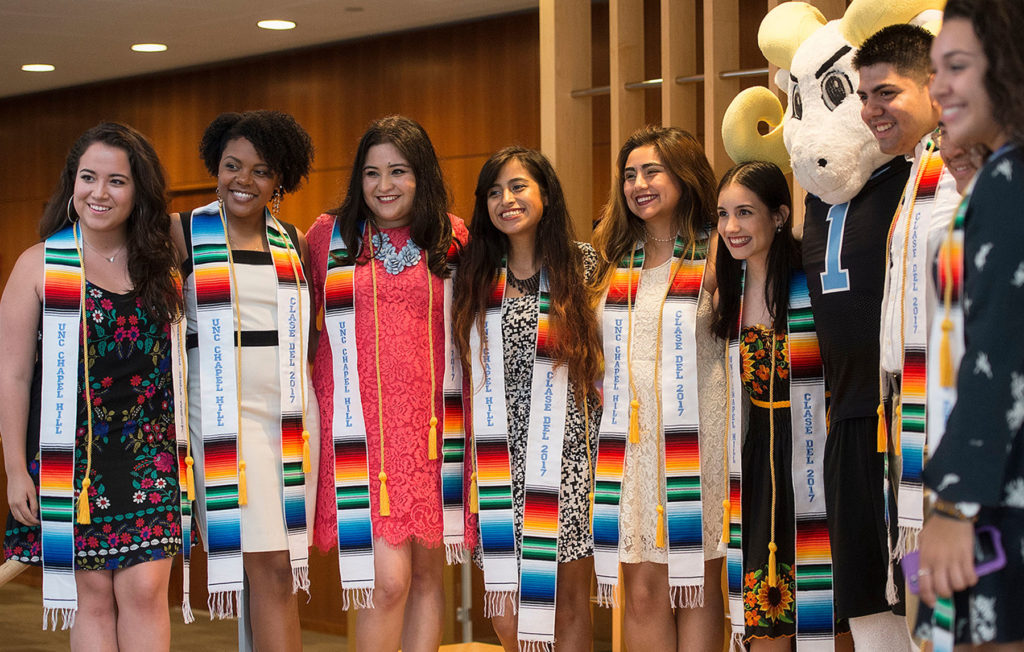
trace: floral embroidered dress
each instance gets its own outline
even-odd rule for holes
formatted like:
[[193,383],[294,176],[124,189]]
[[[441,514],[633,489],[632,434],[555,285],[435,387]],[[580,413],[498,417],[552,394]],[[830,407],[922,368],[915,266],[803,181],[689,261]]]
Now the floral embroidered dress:
[[[112,293],[89,283],[86,298],[93,428],[92,462],[89,493],[91,525],[74,524],[74,551],[78,570],[114,570],[147,561],[172,557],[180,549],[181,533],[170,361],[170,338],[167,326],[154,324],[136,297]],[[25,526],[8,515],[4,544],[5,558],[40,565],[40,527]],[[41,367],[38,352],[32,387],[26,446],[26,462],[31,476],[38,488]],[[76,502],[87,466],[85,397],[81,361],[79,365],[78,427],[76,437],[74,484]]]
[[[386,238],[377,241],[382,259],[355,266],[356,340],[360,388],[366,431],[373,535],[396,547],[411,540],[431,548],[443,544],[443,526],[440,487],[440,459],[428,460],[428,426],[431,400],[439,418],[443,415],[444,334],[443,330],[444,280],[429,274],[432,291],[432,342],[428,332],[428,276],[425,257],[421,251],[417,262],[405,267],[414,257],[409,256],[410,226],[381,229]],[[334,458],[332,436],[334,378],[329,337],[321,332],[313,364],[313,384],[319,403],[322,433],[319,482],[313,543],[324,552],[337,544]],[[321,215],[307,233],[312,262],[312,293],[315,315],[322,311],[326,266],[334,224],[333,215]],[[383,415],[378,414],[374,337],[374,293],[370,264],[375,267],[377,283],[376,297],[380,332],[380,389]],[[383,448],[391,515],[385,518],[379,515],[379,484],[376,480]],[[463,243],[468,242],[468,230],[459,218],[452,216],[453,237]],[[471,547],[475,540],[474,529],[467,523],[466,542]],[[431,351],[431,346],[435,387],[431,396]],[[382,447],[379,433],[380,415],[384,422]],[[398,256],[385,256],[391,249]]]
[[[776,334],[762,325],[743,327],[740,341],[741,381],[750,401],[747,429],[742,450],[743,579],[744,614],[746,627],[744,639],[789,637],[795,635],[795,582],[793,568],[795,557],[794,500],[791,477],[792,439],[789,402],[789,356],[786,334]],[[768,560],[773,516],[778,579],[775,587],[768,584]],[[770,386],[773,352],[775,363],[774,387]],[[775,481],[773,490],[770,458],[774,458]],[[772,440],[772,418],[774,422],[774,447]],[[775,403],[769,403],[770,389]],[[774,511],[772,503],[773,492],[775,497]]]

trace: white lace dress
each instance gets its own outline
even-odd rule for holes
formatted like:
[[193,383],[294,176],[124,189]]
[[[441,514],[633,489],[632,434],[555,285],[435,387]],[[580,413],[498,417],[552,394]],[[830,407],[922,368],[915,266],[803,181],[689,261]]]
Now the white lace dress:
[[[632,362],[633,375],[640,404],[640,443],[627,443],[621,500],[619,558],[622,563],[656,562],[667,563],[667,548],[656,547],[657,504],[653,497],[659,494],[663,503],[666,499],[665,487],[658,468],[660,458],[656,444],[664,440],[654,435],[657,427],[655,373],[657,362],[657,333],[661,305],[669,284],[670,260],[656,267],[643,270],[633,311]],[[717,550],[722,531],[722,504],[725,494],[726,478],[724,468],[725,389],[724,344],[710,333],[711,305],[710,293],[702,292],[697,311],[698,389],[700,412],[700,446],[704,557],[708,560],[724,556]]]

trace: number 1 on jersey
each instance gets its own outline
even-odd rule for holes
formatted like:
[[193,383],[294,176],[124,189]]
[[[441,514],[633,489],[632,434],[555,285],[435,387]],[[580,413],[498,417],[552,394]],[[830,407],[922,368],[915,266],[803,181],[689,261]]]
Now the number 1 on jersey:
[[845,222],[849,206],[849,202],[831,206],[826,219],[828,230],[825,257],[825,269],[820,275],[822,293],[844,292],[850,289],[848,270],[842,267],[841,257]]

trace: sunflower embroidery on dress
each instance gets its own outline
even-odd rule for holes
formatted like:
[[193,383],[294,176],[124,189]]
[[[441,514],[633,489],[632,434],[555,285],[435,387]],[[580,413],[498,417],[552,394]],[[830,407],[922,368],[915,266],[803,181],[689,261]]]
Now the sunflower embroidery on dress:
[[[743,336],[740,344],[741,366],[741,381],[752,397],[759,400],[768,400],[769,392],[768,380],[771,374],[772,361],[768,355],[771,331],[763,325],[743,327]],[[785,333],[777,333],[775,337],[775,372],[778,380],[787,380],[789,375],[789,359]]]
[[750,627],[769,627],[778,623],[794,623],[794,582],[791,565],[780,563],[778,568],[777,586],[769,586],[766,567],[746,573],[744,583],[744,606],[745,624]]

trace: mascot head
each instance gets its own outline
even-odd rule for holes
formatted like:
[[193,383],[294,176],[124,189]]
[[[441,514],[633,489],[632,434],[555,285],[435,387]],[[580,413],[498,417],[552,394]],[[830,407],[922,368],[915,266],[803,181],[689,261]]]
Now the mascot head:
[[[851,63],[857,47],[881,27],[902,22],[923,23],[936,17],[935,10],[941,10],[944,0],[854,0],[841,20],[828,22],[816,8],[803,2],[783,2],[766,15],[759,29],[758,44],[768,60],[779,68],[775,81],[788,97],[788,105],[784,111],[776,96],[764,87],[749,88],[736,96],[723,118],[723,137],[727,151],[735,161],[758,159],[772,161],[785,170],[791,170],[802,187],[831,205],[846,202],[857,194],[875,169],[892,157],[881,152],[875,139],[860,117],[861,104],[856,94],[859,78]],[[757,124],[768,123],[769,133],[760,135]]]

